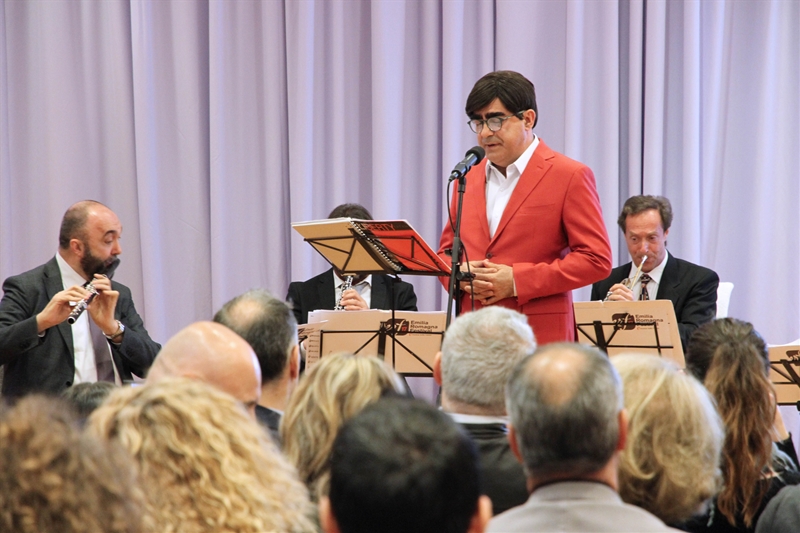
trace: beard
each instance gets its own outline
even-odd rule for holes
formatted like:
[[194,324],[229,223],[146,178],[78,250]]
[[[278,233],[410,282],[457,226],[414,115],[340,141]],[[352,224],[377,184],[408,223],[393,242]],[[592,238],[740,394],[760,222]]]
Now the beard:
[[113,263],[116,259],[112,254],[108,259],[104,260],[94,255],[91,250],[87,242],[83,242],[86,252],[80,261],[81,267],[90,280],[93,278],[95,274],[101,274],[105,272],[109,265]]

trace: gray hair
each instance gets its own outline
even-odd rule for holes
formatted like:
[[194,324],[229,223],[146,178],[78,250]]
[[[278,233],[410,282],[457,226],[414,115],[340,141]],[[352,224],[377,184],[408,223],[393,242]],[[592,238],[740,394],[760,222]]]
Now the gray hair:
[[448,328],[442,346],[442,387],[449,398],[465,404],[505,412],[504,388],[515,366],[527,355],[531,355],[536,348],[535,337],[524,315],[510,309],[498,306],[491,306],[459,316]]
[[[568,343],[557,343],[541,348],[518,364],[507,386],[507,404],[526,472],[529,476],[546,477],[555,474],[585,475],[598,471],[606,465],[616,451],[619,438],[618,416],[623,407],[622,381],[605,354],[595,348],[584,345]],[[564,372],[564,363],[575,367],[570,373]]]

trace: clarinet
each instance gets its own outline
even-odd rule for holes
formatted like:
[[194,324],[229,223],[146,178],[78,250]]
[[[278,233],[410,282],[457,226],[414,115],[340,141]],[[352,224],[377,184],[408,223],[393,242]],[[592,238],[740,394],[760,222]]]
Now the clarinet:
[[344,308],[341,304],[341,302],[343,295],[347,290],[351,289],[354,277],[355,276],[346,276],[342,285],[341,286],[341,291],[337,300],[334,310],[344,310]]

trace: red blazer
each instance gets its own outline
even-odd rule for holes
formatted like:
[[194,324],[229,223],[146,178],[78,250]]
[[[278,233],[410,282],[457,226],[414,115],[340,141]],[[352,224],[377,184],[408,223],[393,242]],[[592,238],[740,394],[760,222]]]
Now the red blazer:
[[[606,278],[610,274],[612,262],[610,246],[592,171],[585,165],[553,151],[540,140],[506,207],[494,236],[490,239],[486,211],[485,180],[485,160],[468,173],[463,209],[461,235],[469,260],[488,259],[493,262],[512,266],[517,297],[501,300],[496,304],[514,309],[526,315],[539,344],[561,341],[573,341],[575,334],[571,291]],[[453,235],[450,224],[446,224],[440,240],[439,255],[449,263],[444,251],[452,246]],[[470,296],[463,294],[462,310],[471,310]],[[457,194],[453,194],[451,210],[455,217]],[[475,301],[475,309],[482,305]]]

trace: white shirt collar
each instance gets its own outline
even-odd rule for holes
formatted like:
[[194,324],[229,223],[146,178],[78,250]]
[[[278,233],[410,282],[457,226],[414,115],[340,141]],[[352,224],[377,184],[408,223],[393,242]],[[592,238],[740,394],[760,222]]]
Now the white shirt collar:
[[501,173],[491,161],[488,161],[486,167],[486,179],[489,180],[493,179],[497,180],[501,183],[507,179],[512,178],[518,178],[524,171],[528,163],[539,143],[539,138],[534,134],[533,141],[518,158],[518,159],[511,164],[506,169],[506,177]]
[[[344,282],[344,280],[338,276],[334,269],[333,273],[334,279],[334,286],[337,290]],[[371,274],[366,276],[366,278],[362,281],[358,284],[363,284],[371,287],[372,276]]]
[[508,425],[509,421],[508,416],[500,416],[478,415],[455,413],[451,413],[447,413],[456,423],[463,424],[497,424]]
[[[649,272],[647,273],[650,277],[652,281],[658,285],[663,274],[666,265],[670,256],[668,251],[661,263],[655,267]],[[638,267],[631,261],[631,270],[629,274],[630,279],[631,277],[632,279],[636,272]]]
[[82,286],[88,281],[73,269],[61,255],[59,251],[56,254],[56,260],[60,270],[64,289],[77,285]]

